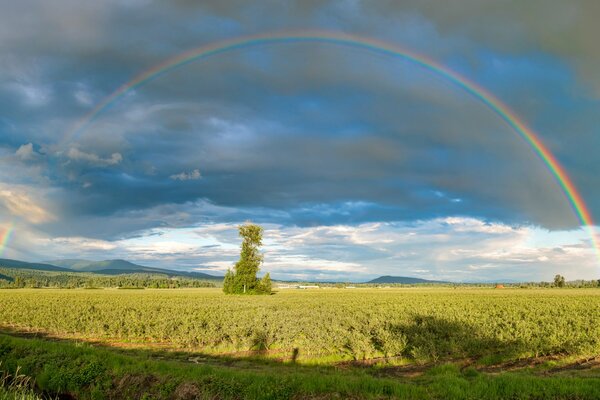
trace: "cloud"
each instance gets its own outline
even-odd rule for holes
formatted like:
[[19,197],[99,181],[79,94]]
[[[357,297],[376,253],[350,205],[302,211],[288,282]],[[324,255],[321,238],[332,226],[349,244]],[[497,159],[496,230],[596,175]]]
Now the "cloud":
[[122,162],[123,158],[120,153],[112,153],[110,158],[102,158],[96,154],[84,152],[76,148],[71,147],[68,152],[67,156],[70,160],[84,162],[94,166],[113,166],[118,164]]
[[193,171],[187,172],[182,172],[178,174],[176,174],[170,175],[170,179],[175,180],[185,181],[188,180],[197,180],[201,178],[201,175],[199,169],[194,169]]
[[441,32],[466,34],[478,38],[489,46],[494,46],[505,51],[523,52],[536,47],[558,55],[574,65],[580,73],[582,82],[586,86],[590,85],[595,92],[596,97],[600,97],[600,58],[594,38],[600,37],[600,27],[594,21],[600,10],[600,4],[593,0],[579,0],[549,4],[543,0],[536,0],[523,3],[502,2],[498,3],[462,0],[441,8],[436,1],[403,2],[402,6],[388,1],[387,12],[394,10],[400,13],[408,9],[413,9],[435,22]]
[[37,85],[20,82],[12,82],[7,86],[15,92],[20,95],[26,105],[35,107],[39,107],[45,105],[50,101],[51,97],[51,91],[46,87],[41,86]]
[[[265,257],[262,272],[270,272],[275,279],[365,281],[381,275],[409,276],[457,281],[550,280],[557,272],[571,279],[596,279],[597,260],[585,231],[550,231],[529,227],[513,227],[498,223],[491,224],[474,218],[442,218],[410,223],[402,222],[371,223],[322,227],[296,227],[274,224],[265,224],[263,253]],[[139,232],[135,237],[107,241],[77,236],[68,237],[29,239],[29,243],[34,243],[41,259],[52,257],[86,257],[94,259],[125,258],[150,266],[179,269],[211,271],[221,273],[232,266],[239,257],[240,238],[237,233],[237,224],[225,223],[209,223],[190,228],[155,228]]]
[[111,242],[105,241],[82,237],[55,237],[53,238],[40,240],[38,244],[55,248],[57,247],[65,249],[78,249],[76,254],[85,254],[85,252],[94,251],[110,251],[116,249],[117,245]]
[[84,106],[89,106],[93,105],[93,101],[92,97],[89,92],[82,88],[77,90],[76,90],[73,95],[77,102]]
[[55,220],[55,216],[36,200],[33,198],[40,198],[37,196],[33,196],[24,189],[13,186],[0,185],[0,200],[10,213],[23,218],[33,224],[40,224]]
[[40,155],[33,149],[33,144],[31,143],[27,143],[29,144],[24,144],[19,147],[15,153],[16,156],[23,161],[29,161],[34,159]]

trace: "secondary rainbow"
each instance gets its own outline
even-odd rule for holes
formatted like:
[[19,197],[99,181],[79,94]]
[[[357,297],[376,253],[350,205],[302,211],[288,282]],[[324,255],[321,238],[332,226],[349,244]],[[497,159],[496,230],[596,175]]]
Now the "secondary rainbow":
[[9,241],[14,229],[14,225],[11,223],[1,231],[0,232],[0,256],[2,256],[7,245]]
[[206,59],[221,54],[246,48],[267,45],[298,43],[321,43],[355,48],[404,59],[448,80],[464,90],[484,104],[495,113],[521,137],[539,157],[548,168],[567,199],[580,223],[588,229],[594,247],[600,260],[600,246],[594,230],[594,225],[591,214],[582,197],[564,169],[550,151],[533,131],[526,126],[513,111],[487,90],[463,76],[427,57],[415,53],[393,44],[370,38],[329,31],[286,31],[284,32],[261,34],[240,37],[205,45],[180,54],[161,63],[141,73],[121,86],[101,102],[79,121],[73,129],[64,136],[63,144],[77,137],[94,121],[97,116],[109,108],[127,93],[166,73],[190,63]]

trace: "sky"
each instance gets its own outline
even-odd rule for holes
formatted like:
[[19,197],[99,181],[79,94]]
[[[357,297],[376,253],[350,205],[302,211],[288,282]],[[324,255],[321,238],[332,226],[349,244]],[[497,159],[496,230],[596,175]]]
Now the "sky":
[[457,281],[550,280],[557,272],[569,279],[600,279],[600,262],[586,231],[546,165],[518,135],[489,108],[451,82],[401,58],[328,43],[286,43],[243,48],[182,66],[127,92],[75,135],[68,134],[104,99],[135,76],[190,49],[240,37],[297,30],[344,33],[386,42],[429,58],[476,83],[506,104],[538,135],[570,176],[593,216],[600,219],[600,52],[598,48],[600,5],[597,1],[409,1],[311,0],[279,2],[107,0],[99,2],[28,0],[4,3],[0,17],[0,237],[1,257],[33,261],[73,258],[97,260],[121,258],[149,266],[223,274],[238,258],[240,241],[236,228],[248,220],[265,226],[263,271],[278,279],[365,281],[385,274]]

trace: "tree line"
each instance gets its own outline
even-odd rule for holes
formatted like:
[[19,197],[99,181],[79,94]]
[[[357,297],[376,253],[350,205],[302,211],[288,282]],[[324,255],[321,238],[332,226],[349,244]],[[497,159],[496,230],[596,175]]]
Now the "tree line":
[[204,288],[216,286],[214,282],[186,277],[174,277],[170,278],[163,275],[137,273],[112,276],[83,273],[56,272],[0,268],[0,288],[102,288],[109,287],[132,288]]

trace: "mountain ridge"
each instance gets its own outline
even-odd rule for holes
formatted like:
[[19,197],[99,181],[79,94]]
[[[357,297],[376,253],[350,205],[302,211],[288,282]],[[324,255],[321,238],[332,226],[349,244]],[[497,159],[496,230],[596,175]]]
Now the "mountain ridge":
[[74,272],[72,270],[58,266],[45,263],[39,263],[27,262],[18,260],[10,259],[0,259],[0,267],[19,269],[27,269],[44,271],[67,272]]
[[84,272],[97,274],[116,275],[140,273],[157,274],[170,276],[181,276],[199,279],[210,280],[220,280],[224,277],[198,272],[180,271],[142,266],[122,259],[94,261],[79,259],[75,259],[55,260],[39,263],[8,259],[0,259],[0,267],[19,269],[26,269],[43,271],[62,272]]
[[95,261],[79,259],[68,259],[64,260],[58,260],[48,261],[50,263],[82,272],[88,272],[111,275],[115,275],[137,273],[144,273],[161,274],[169,276],[183,276],[200,279],[217,280],[223,279],[223,277],[199,272],[182,271],[143,266],[123,259],[118,259]]

